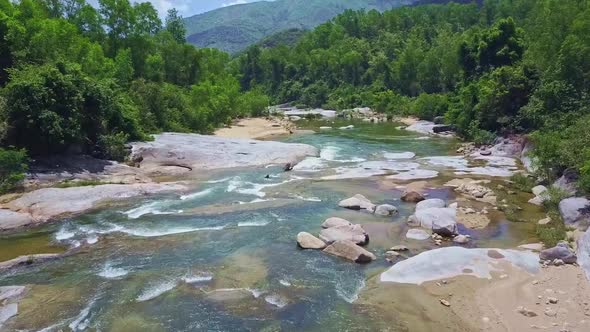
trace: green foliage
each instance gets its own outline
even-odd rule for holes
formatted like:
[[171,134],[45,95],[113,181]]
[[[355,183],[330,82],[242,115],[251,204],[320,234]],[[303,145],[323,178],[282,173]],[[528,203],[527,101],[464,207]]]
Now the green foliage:
[[25,177],[25,173],[28,169],[27,165],[28,159],[26,151],[22,150],[8,149],[0,148],[0,194],[4,194],[16,188],[16,187]]
[[99,137],[98,144],[103,153],[103,156],[106,158],[118,161],[124,161],[128,154],[128,150],[124,147],[129,139],[129,135],[123,132],[118,132],[118,133],[103,135]]
[[514,188],[520,191],[527,192],[532,192],[532,189],[535,185],[535,181],[532,177],[518,173],[515,173],[510,179]]

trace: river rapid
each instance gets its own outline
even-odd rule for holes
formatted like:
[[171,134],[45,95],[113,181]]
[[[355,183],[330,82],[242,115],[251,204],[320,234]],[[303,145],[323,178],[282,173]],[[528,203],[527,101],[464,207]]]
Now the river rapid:
[[[281,140],[313,145],[321,151],[320,156],[306,159],[291,172],[284,172],[281,165],[257,169],[238,169],[210,172],[189,180],[193,189],[190,193],[161,195],[119,202],[87,214],[17,234],[0,236],[0,259],[7,260],[23,254],[57,252],[73,247],[81,248],[75,254],[40,265],[0,273],[0,286],[29,285],[29,291],[19,305],[19,314],[4,326],[5,330],[48,331],[72,330],[103,331],[349,331],[382,329],[401,330],[411,329],[393,315],[376,319],[370,305],[356,303],[366,285],[391,265],[384,258],[385,251],[394,245],[407,244],[412,255],[435,248],[433,241],[413,241],[405,238],[407,217],[413,213],[414,204],[400,202],[404,184],[416,181],[428,181],[428,198],[456,199],[453,188],[442,186],[446,181],[459,176],[467,176],[500,180],[487,174],[507,175],[519,168],[518,164],[484,161],[475,164],[455,155],[456,139],[422,136],[397,129],[398,124],[388,123],[373,124],[353,122],[354,129],[343,129],[352,122],[306,122],[305,127],[316,132],[292,135]],[[379,259],[367,265],[354,264],[318,251],[305,251],[297,248],[295,236],[302,231],[318,234],[322,220],[336,215],[363,225],[372,237],[367,249],[376,254]],[[469,246],[509,248],[534,240],[534,223],[508,221],[503,214],[496,213],[488,227],[478,230],[460,229],[474,239]],[[364,194],[376,204],[394,204],[400,213],[386,218],[339,208],[337,202],[355,194]],[[541,210],[518,211],[519,219],[537,219]],[[418,313],[422,308],[405,308]]]

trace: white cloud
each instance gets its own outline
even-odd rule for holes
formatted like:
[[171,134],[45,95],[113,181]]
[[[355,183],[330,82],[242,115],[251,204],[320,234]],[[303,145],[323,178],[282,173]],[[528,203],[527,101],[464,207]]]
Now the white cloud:
[[235,1],[224,3],[223,2],[222,7],[226,7],[235,5],[248,3],[248,1],[242,0],[235,0]]

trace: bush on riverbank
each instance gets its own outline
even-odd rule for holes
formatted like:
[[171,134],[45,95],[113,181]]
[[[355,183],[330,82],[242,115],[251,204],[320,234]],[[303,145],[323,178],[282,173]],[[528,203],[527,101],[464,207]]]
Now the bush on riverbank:
[[27,154],[24,150],[8,149],[0,148],[0,195],[14,190],[25,177],[25,173],[28,168],[27,164],[28,160]]

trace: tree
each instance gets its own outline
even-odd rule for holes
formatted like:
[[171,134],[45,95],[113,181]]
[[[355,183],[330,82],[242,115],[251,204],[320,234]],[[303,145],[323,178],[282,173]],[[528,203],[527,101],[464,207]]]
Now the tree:
[[176,9],[169,9],[167,15],[165,22],[166,29],[172,36],[175,41],[179,43],[185,43],[186,39],[186,28],[182,17]]

